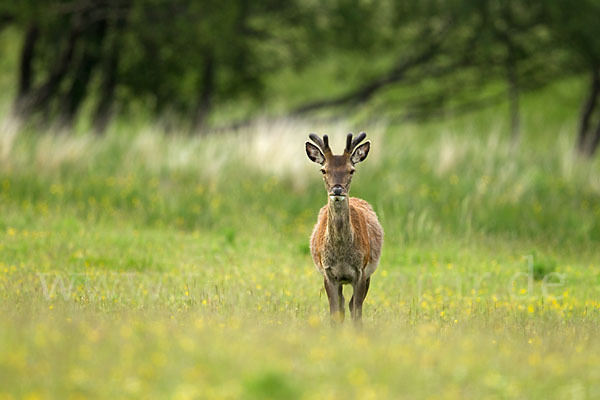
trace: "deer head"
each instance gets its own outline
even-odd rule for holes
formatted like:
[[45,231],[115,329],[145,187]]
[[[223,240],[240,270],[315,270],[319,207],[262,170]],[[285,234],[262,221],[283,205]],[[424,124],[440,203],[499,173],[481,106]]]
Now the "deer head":
[[327,192],[331,200],[336,201],[340,201],[345,200],[348,195],[352,177],[354,173],[356,164],[362,161],[367,157],[370,147],[370,140],[358,146],[366,137],[366,133],[362,132],[354,140],[352,132],[347,135],[346,146],[342,155],[334,155],[329,146],[328,136],[324,135],[322,139],[314,133],[309,134],[309,138],[318,146],[306,141],[306,152],[310,160],[322,166],[321,171]]

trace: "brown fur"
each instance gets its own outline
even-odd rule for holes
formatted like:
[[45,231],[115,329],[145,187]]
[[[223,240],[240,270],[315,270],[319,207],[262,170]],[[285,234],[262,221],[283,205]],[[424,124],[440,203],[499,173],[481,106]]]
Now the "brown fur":
[[312,133],[310,138],[319,145],[320,149],[308,142],[306,144],[307,155],[312,161],[322,165],[323,180],[329,197],[328,204],[320,209],[317,223],[311,236],[310,247],[315,267],[324,277],[324,283],[329,301],[331,316],[343,319],[344,313],[344,299],[342,285],[349,284],[353,285],[354,293],[349,305],[354,320],[359,323],[362,316],[362,305],[370,285],[370,277],[377,268],[383,243],[383,230],[372,207],[366,201],[348,196],[355,164],[364,160],[369,152],[370,142],[357,146],[365,135],[361,134],[358,139],[352,141],[352,135],[348,136],[346,149],[342,155],[333,155],[328,146],[328,139],[325,135],[322,140]]
[[[369,203],[359,198],[349,197],[350,221],[350,228],[352,232],[353,241],[350,243],[354,244],[362,256],[359,268],[364,271],[370,263],[373,265],[373,269],[365,272],[369,272],[367,278],[375,271],[380,257],[383,243],[383,230],[379,222],[375,213]],[[322,260],[325,253],[329,251],[336,252],[332,249],[333,243],[327,241],[328,221],[328,205],[324,205],[321,209],[318,216],[318,220],[314,228],[311,238],[311,244],[310,248],[314,263],[318,271],[325,275],[325,267]],[[344,251],[349,249],[338,249]]]

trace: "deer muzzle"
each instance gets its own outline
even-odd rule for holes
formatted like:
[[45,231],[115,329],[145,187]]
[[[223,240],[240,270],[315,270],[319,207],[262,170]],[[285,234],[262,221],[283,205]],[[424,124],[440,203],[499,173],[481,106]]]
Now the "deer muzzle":
[[329,194],[330,198],[335,201],[341,201],[345,199],[346,195],[344,188],[341,186],[338,185],[334,186]]

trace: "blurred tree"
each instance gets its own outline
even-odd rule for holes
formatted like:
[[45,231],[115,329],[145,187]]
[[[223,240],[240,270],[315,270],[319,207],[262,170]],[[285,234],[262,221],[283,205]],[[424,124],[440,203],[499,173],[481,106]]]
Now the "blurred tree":
[[[543,29],[542,8],[538,5],[528,5],[518,1],[465,0],[445,2],[379,2],[375,5],[369,3],[370,11],[361,13],[366,17],[361,21],[378,29],[365,29],[353,20],[353,14],[338,13],[337,25],[358,26],[358,36],[347,42],[337,38],[331,46],[363,53],[370,52],[373,58],[384,58],[390,54],[397,54],[397,61],[381,74],[342,95],[305,104],[296,109],[295,113],[304,113],[327,107],[358,105],[370,100],[373,96],[394,86],[409,88],[416,94],[406,97],[401,108],[409,111],[403,117],[424,118],[441,113],[449,103],[453,104],[452,111],[473,109],[498,101],[503,97],[488,88],[505,80],[507,84],[507,99],[510,105],[511,127],[515,141],[519,135],[519,96],[521,91],[534,89],[550,82],[561,73],[544,62],[552,49]],[[349,18],[344,24],[338,22],[343,17]],[[352,43],[366,43],[358,48]],[[428,85],[434,78],[436,85]]]
[[106,15],[108,30],[105,46],[102,50],[103,56],[99,66],[100,72],[100,81],[98,90],[96,106],[92,116],[92,125],[96,133],[103,133],[106,129],[113,114],[113,111],[117,86],[120,82],[119,67],[121,63],[123,49],[124,33],[127,26],[128,18],[130,11],[127,2],[113,0],[115,2]]
[[40,112],[46,121],[57,118],[61,126],[70,127],[88,97],[97,104],[92,119],[96,130],[101,133],[106,127],[116,102],[124,109],[133,101],[141,100],[151,105],[157,115],[171,113],[189,120],[193,131],[202,128],[215,102],[222,102],[238,96],[260,97],[265,76],[290,62],[285,51],[274,51],[265,42],[277,42],[281,48],[289,45],[280,41],[290,29],[295,29],[304,12],[292,2],[235,0],[225,5],[215,0],[192,2],[185,0],[53,0],[35,3],[27,1],[15,5],[8,10],[24,31],[20,61],[18,94],[15,103],[16,113],[29,120]]
[[[233,100],[263,100],[266,78],[287,67],[301,68],[325,56],[338,60],[339,79],[355,76],[345,93],[314,100],[296,107],[291,113],[306,113],[327,108],[348,109],[371,101],[372,108],[394,118],[429,118],[466,112],[501,101],[508,101],[512,135],[517,143],[520,129],[520,94],[534,90],[568,74],[587,74],[590,78],[589,92],[581,111],[577,147],[580,154],[593,155],[600,144],[600,23],[600,0],[581,0],[576,7],[566,0],[550,0],[528,3],[512,0],[446,0],[404,1],[332,0],[321,2],[262,0],[203,1],[175,0],[25,0],[0,3],[0,28],[12,23],[23,33],[14,111],[28,121],[54,122],[67,129],[73,124],[86,102],[90,103],[92,123],[97,132],[104,132],[116,110],[126,114],[132,104],[145,107],[158,117],[173,116],[179,121],[184,120],[193,132],[206,130],[214,108]],[[350,64],[344,60],[361,60]]]
[[85,20],[86,26],[82,33],[80,49],[77,60],[73,64],[71,74],[71,80],[65,91],[61,94],[59,116],[62,125],[70,127],[76,115],[87,95],[89,85],[92,78],[92,74],[98,65],[102,57],[102,47],[107,31],[107,19],[103,17],[95,19],[92,13],[98,10],[87,10],[82,18]]
[[548,1],[545,4],[546,18],[549,30],[555,40],[556,44],[567,54],[565,67],[572,71],[586,73],[589,77],[588,92],[581,109],[576,149],[580,154],[588,157],[594,155],[600,144],[600,25],[600,0],[582,0],[577,2],[576,7],[572,2],[564,0]]
[[[49,115],[49,108],[69,73],[79,40],[84,29],[85,22],[79,14],[70,15],[64,19],[55,17],[63,14],[62,4],[49,2],[44,4],[46,8],[27,2],[17,4],[14,9],[17,21],[25,26],[24,38],[20,55],[19,72],[19,86],[15,106],[16,114],[28,116],[37,111],[45,111],[45,116]],[[35,68],[38,64],[42,67]]]

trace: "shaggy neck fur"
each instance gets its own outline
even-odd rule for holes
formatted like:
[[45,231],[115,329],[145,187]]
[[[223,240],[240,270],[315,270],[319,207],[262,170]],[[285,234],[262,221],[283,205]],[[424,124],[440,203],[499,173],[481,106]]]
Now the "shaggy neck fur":
[[353,237],[353,232],[350,219],[349,204],[349,198],[347,195],[344,200],[340,201],[329,199],[328,204],[328,223],[327,227],[329,236],[332,241],[337,242],[345,241],[343,242],[351,241]]

